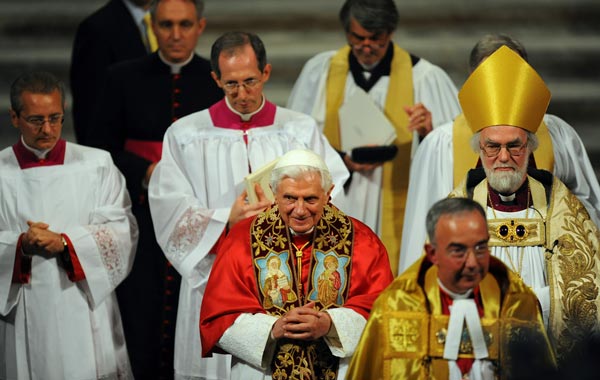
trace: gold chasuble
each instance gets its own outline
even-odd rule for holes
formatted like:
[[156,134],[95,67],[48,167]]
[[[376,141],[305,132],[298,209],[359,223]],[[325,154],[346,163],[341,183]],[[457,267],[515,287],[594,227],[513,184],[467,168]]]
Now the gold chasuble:
[[[316,310],[323,310],[344,305],[350,286],[351,261],[354,232],[352,221],[338,209],[328,203],[313,233],[310,264],[306,289],[302,286],[302,249],[294,249],[288,229],[281,219],[278,207],[274,206],[258,216],[251,226],[251,243],[256,281],[261,304],[269,315],[281,316],[290,310],[310,302],[316,302]],[[336,379],[340,359],[333,355],[324,340],[324,337],[314,341],[304,341],[289,339],[279,339],[271,366],[273,380],[282,380]],[[335,290],[325,284],[332,279],[336,282]]]
[[[454,120],[453,127],[453,161],[454,165],[453,178],[454,179],[453,188],[456,188],[464,178],[469,170],[475,168],[479,158],[478,154],[473,151],[470,146],[470,140],[473,134],[463,114],[461,114]],[[537,169],[542,169],[553,173],[554,165],[554,159],[552,141],[546,125],[543,121],[535,133],[539,141],[539,145],[533,154]]]
[[[449,320],[449,315],[444,315],[436,266],[432,266],[427,258],[422,258],[396,279],[378,298],[372,309],[371,314],[349,368],[347,378],[354,380],[372,379],[417,380],[434,379],[445,380],[449,378],[448,360],[444,356]],[[535,343],[536,354],[544,366],[554,367],[555,360],[545,332],[536,296],[514,273],[509,271],[499,260],[492,257],[488,273],[479,284],[479,294],[483,311],[480,321],[488,354],[486,359],[494,363],[498,378],[503,379],[513,378],[512,368],[515,358],[511,357],[511,347]],[[465,323],[458,345],[458,359],[475,359],[469,332]]]
[[[411,148],[413,133],[406,128],[408,124],[408,117],[402,107],[406,105],[413,105],[412,62],[409,53],[394,44],[394,52],[391,64],[389,84],[384,110],[385,115],[395,127],[397,138],[393,143],[398,147],[398,152],[394,160],[383,163],[381,219],[382,232],[380,237],[388,252],[393,274],[397,275],[403,221],[408,185]],[[333,147],[341,151],[339,116],[338,112],[344,100],[344,95],[349,68],[349,62],[348,58],[351,53],[351,47],[347,46],[338,51],[331,59],[326,86],[326,118],[323,132]]]
[[[548,334],[559,361],[592,331],[600,326],[600,234],[585,208],[560,180],[552,176],[551,187],[528,175],[533,206],[540,214],[540,219],[487,219],[491,246],[538,246],[544,256],[547,282],[550,289],[550,308]],[[487,208],[487,179],[467,188],[468,178],[463,181],[448,197],[470,197]],[[525,234],[518,232],[519,225]]]

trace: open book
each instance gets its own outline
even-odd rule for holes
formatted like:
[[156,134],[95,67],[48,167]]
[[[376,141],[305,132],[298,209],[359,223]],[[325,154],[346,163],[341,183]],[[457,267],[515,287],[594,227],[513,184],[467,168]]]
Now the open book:
[[262,167],[246,176],[244,180],[248,197],[248,201],[251,205],[258,202],[258,198],[255,191],[255,184],[259,183],[265,195],[268,199],[272,201],[274,200],[274,196],[271,190],[270,185],[271,172],[279,159],[275,159]]
[[349,152],[355,147],[388,145],[392,143],[396,137],[396,133],[394,127],[384,114],[368,95],[365,91],[359,88],[347,100],[339,109],[339,114],[341,145],[343,151]]

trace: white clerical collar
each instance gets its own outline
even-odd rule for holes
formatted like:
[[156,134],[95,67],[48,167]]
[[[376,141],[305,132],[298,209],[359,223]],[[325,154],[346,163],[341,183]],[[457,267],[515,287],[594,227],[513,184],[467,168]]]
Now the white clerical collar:
[[516,194],[517,193],[514,193],[510,195],[503,195],[499,193],[498,194],[502,202],[511,202],[515,200]]
[[262,98],[262,102],[259,108],[255,111],[251,113],[243,114],[234,109],[230,104],[228,99],[229,98],[225,97],[226,104],[230,111],[231,111],[237,115],[243,120],[241,121],[249,121],[253,115],[257,114],[261,111],[265,104],[265,98],[263,93]]
[[132,2],[129,0],[124,0],[123,2],[124,4],[131,14],[133,19],[134,19],[135,23],[138,27],[142,24],[144,17],[147,12],[147,10],[142,7],[136,5]]
[[158,55],[162,62],[168,66],[169,66],[171,70],[171,74],[179,74],[181,70],[181,68],[185,66],[189,63],[190,63],[193,58],[194,54],[194,52],[192,52],[190,56],[186,61],[178,63],[173,63],[168,61],[162,54],[160,50],[159,49],[158,54]]
[[292,228],[289,229],[292,236],[304,236],[308,235],[312,233],[314,229],[314,225],[309,231],[302,233],[295,232]]
[[441,289],[449,295],[453,300],[468,299],[471,295],[473,293],[473,289],[469,289],[469,290],[462,294],[456,293],[451,291],[445,287],[442,283],[439,278],[437,280],[439,285]]
[[52,149],[53,148],[42,150],[41,150],[28,146],[25,142],[23,138],[23,136],[21,136],[21,141],[23,145],[27,150],[31,152],[39,159],[45,159],[47,155]]

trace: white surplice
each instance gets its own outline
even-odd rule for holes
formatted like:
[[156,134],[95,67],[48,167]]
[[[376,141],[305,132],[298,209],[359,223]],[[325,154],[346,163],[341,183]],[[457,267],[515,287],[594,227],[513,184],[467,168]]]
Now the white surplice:
[[[132,378],[114,289],[131,271],[137,239],[137,225],[130,209],[130,202],[123,177],[113,163],[108,153],[97,149],[67,143],[64,164],[21,169],[11,147],[0,151],[0,268],[0,378],[7,379],[75,380]],[[17,244],[20,234],[28,230],[27,220],[49,223],[49,230],[66,234],[72,243],[85,275],[84,281],[72,282],[56,258],[32,257],[31,276],[28,284],[12,283]]]
[[[461,111],[457,98],[457,89],[447,74],[439,67],[422,58],[412,68],[414,99],[415,104],[421,102],[432,113],[432,123],[434,127],[453,120]],[[289,108],[308,114],[315,118],[322,131],[324,127],[326,108],[326,86],[330,60],[336,51],[328,51],[316,55],[306,63],[292,90],[288,103]],[[381,193],[382,167],[369,172],[354,172],[351,183],[348,187],[345,202],[337,205],[346,213],[362,221],[370,227],[379,235],[382,229],[381,222],[381,205],[382,197]],[[384,108],[390,76],[382,76],[368,93],[379,108]],[[344,99],[348,99],[359,88],[355,83],[349,70],[345,86]],[[414,153],[419,142],[418,135],[414,133],[412,151]]]
[[[403,237],[400,258],[399,273],[403,272],[423,254],[423,246],[427,237],[425,222],[427,211],[437,201],[446,197],[454,188],[453,129],[452,122],[437,128],[422,141],[412,161],[403,231]],[[544,118],[553,144],[554,164],[553,174],[564,183],[574,193],[587,209],[592,220],[598,225],[600,221],[600,187],[584,146],[580,138],[572,127],[561,119],[553,115],[546,114]],[[468,142],[463,149],[471,149]]]
[[189,115],[177,121],[167,131],[164,138],[162,158],[152,175],[149,188],[149,197],[153,221],[158,241],[168,259],[182,276],[176,330],[175,353],[175,372],[178,379],[228,379],[230,375],[231,355],[215,355],[211,358],[201,358],[199,327],[200,308],[209,274],[215,257],[213,247],[225,229],[232,204],[244,189],[243,179],[252,170],[256,170],[290,150],[298,148],[308,148],[322,156],[330,171],[335,186],[332,196],[334,204],[349,175],[340,157],[319,131],[313,119],[297,112],[277,107],[274,124],[270,126],[252,128],[246,131],[214,127],[208,109]]

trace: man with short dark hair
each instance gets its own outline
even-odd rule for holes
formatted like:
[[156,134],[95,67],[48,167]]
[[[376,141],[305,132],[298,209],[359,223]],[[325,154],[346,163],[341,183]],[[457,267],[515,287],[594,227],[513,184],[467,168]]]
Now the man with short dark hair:
[[320,157],[310,150],[290,150],[279,159],[271,173],[271,187],[275,194],[275,202],[270,208],[254,217],[241,221],[233,227],[222,244],[206,287],[206,295],[202,303],[200,329],[204,356],[222,350],[233,355],[232,379],[284,378],[289,379],[342,379],[374,300],[393,279],[384,245],[366,225],[346,215],[329,202],[333,186],[328,168]]
[[[392,41],[393,33],[397,26],[399,15],[394,0],[346,0],[339,14],[348,45],[339,50],[320,53],[306,63],[293,89],[288,102],[290,108],[313,116],[333,147],[340,152],[348,169],[352,172],[351,181],[346,185],[347,201],[339,206],[350,215],[366,223],[381,237],[389,253],[393,272],[396,273],[402,234],[402,226],[411,157],[419,143],[434,127],[452,120],[460,111],[456,96],[457,90],[448,75],[439,67],[420,57],[410,54]],[[397,136],[393,143],[398,149],[394,159],[381,157],[381,147],[359,147],[364,151],[372,148],[372,153],[361,162],[352,151],[342,153],[341,130],[349,127],[340,124],[339,109],[363,91],[392,124]],[[369,136],[371,125],[363,125],[364,136]]]
[[131,210],[124,179],[107,152],[67,142],[61,138],[65,107],[64,85],[53,75],[45,72],[34,72],[21,75],[12,83],[10,116],[13,126],[20,131],[21,137],[15,145],[0,152],[0,198],[2,202],[0,209],[0,318],[0,377],[7,379],[132,379],[119,310],[114,290],[130,271],[137,241],[137,226]]
[[[477,202],[464,198],[451,198],[436,202],[428,212],[426,226],[431,241],[424,246],[427,254],[397,278],[378,298],[351,363],[347,379],[352,380],[380,379],[384,380],[459,379],[526,379],[551,374],[555,365],[554,355],[545,331],[535,294],[499,260],[490,256],[488,231],[485,212]],[[515,354],[523,347],[529,347],[531,352]]]
[[104,88],[95,114],[93,128],[89,133],[89,144],[109,151],[127,180],[127,185],[133,201],[133,211],[140,226],[140,242],[132,273],[117,290],[135,378],[159,377],[166,379],[173,377],[175,329],[180,282],[180,276],[165,258],[156,240],[147,197],[147,188],[149,180],[162,152],[162,142],[166,129],[178,119],[194,112],[206,109],[221,98],[221,92],[210,76],[210,61],[195,54],[195,49],[206,25],[203,0],[154,0],[149,9],[159,51],[138,59],[121,62],[109,68]]
[[149,195],[152,217],[157,238],[167,258],[182,276],[176,332],[176,372],[189,378],[203,378],[216,379],[229,378],[231,356],[216,355],[211,358],[201,358],[201,348],[198,333],[199,315],[206,282],[219,245],[227,233],[236,223],[265,209],[272,202],[257,188],[258,202],[250,204],[247,192],[243,190],[245,176],[258,171],[288,151],[297,148],[309,148],[321,156],[331,165],[333,181],[341,188],[348,175],[342,161],[319,131],[313,119],[306,115],[279,107],[267,100],[263,92],[263,87],[270,77],[271,65],[267,63],[264,45],[258,36],[243,32],[228,32],[218,38],[211,48],[212,77],[225,94],[224,98],[207,109],[187,116],[174,123],[165,134],[162,158],[151,177]]

